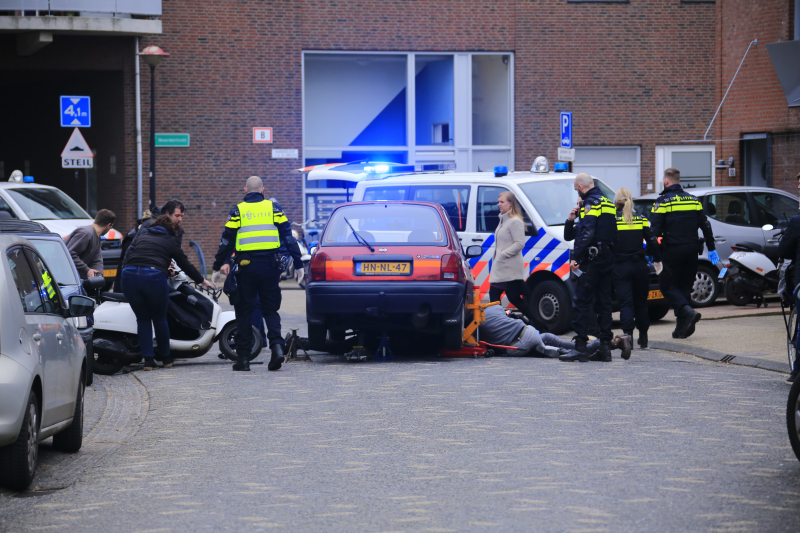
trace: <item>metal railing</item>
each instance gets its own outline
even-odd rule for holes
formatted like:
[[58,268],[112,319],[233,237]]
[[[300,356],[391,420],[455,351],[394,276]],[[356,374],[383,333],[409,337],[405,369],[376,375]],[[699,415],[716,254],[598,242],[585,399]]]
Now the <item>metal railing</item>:
[[158,16],[162,14],[162,0],[0,0],[0,11],[12,11],[35,12],[39,16],[47,16],[51,14],[66,12],[99,13],[108,14]]

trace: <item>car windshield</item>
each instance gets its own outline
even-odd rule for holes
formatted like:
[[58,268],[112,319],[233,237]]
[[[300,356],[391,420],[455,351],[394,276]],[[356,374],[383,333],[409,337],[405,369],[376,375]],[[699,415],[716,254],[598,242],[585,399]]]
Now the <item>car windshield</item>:
[[[519,186],[534,206],[546,225],[551,226],[564,225],[571,210],[578,204],[578,193],[574,189],[574,181],[565,179],[558,180],[538,181],[518,184]],[[594,183],[609,200],[613,201],[615,192],[595,178]]]
[[70,198],[58,189],[38,188],[15,188],[6,190],[13,199],[31,220],[85,219],[92,218]]
[[58,285],[77,285],[78,281],[76,278],[68,252],[62,244],[63,243],[53,240],[41,239],[37,239],[33,237],[27,237],[32,242],[52,273]]
[[378,245],[388,244],[395,245],[418,245],[445,246],[447,242],[441,217],[435,208],[421,205],[381,203],[374,205],[357,205],[341,207],[333,213],[327,225],[322,241],[324,245],[346,245],[350,246],[359,244],[353,230],[371,244]]

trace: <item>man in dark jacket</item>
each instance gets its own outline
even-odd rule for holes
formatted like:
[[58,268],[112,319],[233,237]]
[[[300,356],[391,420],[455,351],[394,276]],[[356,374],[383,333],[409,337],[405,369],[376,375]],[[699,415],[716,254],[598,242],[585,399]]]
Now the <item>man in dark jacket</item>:
[[77,269],[82,279],[99,275],[103,275],[102,243],[101,239],[113,226],[116,216],[112,211],[105,209],[100,209],[97,214],[92,224],[75,229],[64,241],[67,246]]
[[687,338],[693,334],[697,323],[702,316],[690,307],[690,297],[696,277],[698,262],[698,254],[702,252],[702,242],[698,237],[698,229],[702,230],[708,251],[708,258],[715,266],[720,260],[715,248],[715,243],[711,227],[703,210],[701,202],[694,196],[684,191],[680,184],[680,170],[673,168],[667,168],[664,173],[664,189],[654,205],[649,219],[654,236],[662,239],[663,270],[659,277],[661,291],[673,307],[676,318],[676,327],[672,334],[673,338]]
[[[611,355],[609,344],[613,337],[611,326],[612,271],[614,263],[614,248],[616,240],[616,210],[613,203],[594,185],[593,177],[582,172],[575,177],[574,187],[583,201],[580,208],[571,212],[565,228],[565,240],[574,237],[575,242],[570,263],[572,276],[578,276],[575,296],[573,300],[573,327],[576,333],[574,338],[575,346],[569,354],[559,357],[563,361],[576,361],[585,362],[591,360],[611,362]],[[590,315],[596,311],[599,330],[600,347],[596,354],[590,354],[587,348]],[[580,224],[576,230],[573,226],[579,212]]]
[[[800,215],[796,215],[790,219],[784,234],[780,241],[779,248],[779,258],[792,261],[794,265],[794,279],[786,282],[791,283],[792,292],[800,283],[800,254]],[[796,356],[789,378],[786,383],[793,383],[800,374],[800,362]],[[795,345],[796,355],[800,350],[800,333],[796,337]],[[800,305],[800,301],[798,293],[794,291],[795,305]],[[800,172],[797,176],[797,186],[800,190]]]
[[[280,314],[281,293],[279,285],[281,269],[280,262],[280,248],[283,243],[293,259],[295,268],[303,268],[299,247],[291,232],[291,225],[278,203],[265,199],[263,183],[259,176],[251,176],[246,180],[244,201],[231,209],[221,239],[213,267],[215,273],[219,271],[226,275],[231,274],[231,267],[227,263],[232,253],[236,251],[235,264],[238,286],[238,299],[234,305],[237,321],[237,332],[250,331],[252,326],[252,315],[257,295],[268,330],[267,336],[273,354],[267,368],[272,371],[280,369],[284,359],[284,340],[281,334]],[[237,362],[233,366],[234,371],[249,371],[249,357],[252,347],[252,336],[237,334],[236,339]]]

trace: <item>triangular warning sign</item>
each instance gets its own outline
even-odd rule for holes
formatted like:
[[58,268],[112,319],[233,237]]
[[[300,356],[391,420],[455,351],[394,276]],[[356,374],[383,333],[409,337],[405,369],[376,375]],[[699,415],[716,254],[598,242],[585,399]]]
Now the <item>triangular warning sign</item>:
[[81,133],[79,129],[75,128],[67,144],[62,152],[61,157],[88,158],[93,158],[93,154]]

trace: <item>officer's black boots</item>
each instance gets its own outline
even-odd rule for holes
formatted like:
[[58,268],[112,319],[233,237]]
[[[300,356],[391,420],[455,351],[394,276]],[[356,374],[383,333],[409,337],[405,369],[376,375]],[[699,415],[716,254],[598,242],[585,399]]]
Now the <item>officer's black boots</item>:
[[633,345],[633,337],[631,333],[623,333],[623,336],[616,336],[612,339],[611,344],[611,349],[617,349],[621,350],[621,357],[625,360],[631,359],[630,358]]
[[612,362],[612,357],[609,345],[606,341],[601,341],[599,348],[594,354],[589,357],[589,361]]
[[268,371],[274,371],[280,369],[285,359],[284,358],[283,345],[279,344],[275,344],[272,348],[272,356],[270,361],[268,364]]
[[701,319],[701,315],[689,306],[687,305],[680,309],[676,322],[676,327],[672,334],[672,337],[681,339],[689,337],[694,333],[696,324]]
[[639,346],[643,349],[648,347],[648,336],[646,331],[640,331],[639,334],[638,342]]
[[588,362],[590,354],[587,349],[586,340],[576,336],[572,338],[575,346],[568,354],[560,356],[559,360],[567,362],[573,362],[577,361],[584,362]]
[[232,366],[232,370],[237,371],[250,371],[249,360],[245,357],[241,357],[237,356],[237,362]]

